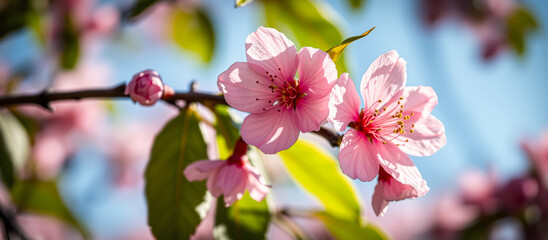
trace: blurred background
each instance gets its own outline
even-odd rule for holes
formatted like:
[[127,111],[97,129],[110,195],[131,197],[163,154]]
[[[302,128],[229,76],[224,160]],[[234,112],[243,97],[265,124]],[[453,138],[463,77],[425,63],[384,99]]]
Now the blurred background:
[[[375,26],[371,35],[352,43],[346,50],[338,73],[347,72],[358,86],[370,63],[380,55],[394,49],[407,61],[408,86],[431,85],[438,95],[439,103],[432,113],[446,125],[447,145],[431,157],[413,158],[431,189],[425,197],[393,203],[384,217],[374,217],[370,201],[375,183],[354,182],[361,195],[364,214],[368,221],[377,223],[394,239],[454,239],[457,232],[477,226],[491,229],[491,239],[514,239],[539,237],[548,218],[546,184],[548,157],[548,78],[548,2],[540,0],[439,0],[391,1],[369,0],[323,1],[256,0],[236,9],[234,1],[203,0],[149,1],[66,0],[45,1],[0,1],[0,94],[36,93],[45,89],[64,90],[114,86],[130,80],[133,74],[145,69],[154,69],[162,75],[164,82],[179,91],[187,91],[192,80],[199,83],[199,91],[217,93],[216,77],[236,61],[245,61],[245,38],[260,26],[274,27],[288,36],[298,47],[311,46],[326,50],[348,37],[358,35]],[[177,109],[163,103],[144,108],[125,99],[72,101],[53,103],[54,114],[35,106],[23,106],[11,109],[14,117],[22,123],[31,143],[21,175],[35,175],[40,179],[57,183],[59,197],[74,216],[73,220],[91,232],[94,239],[150,239],[144,193],[143,173],[154,136],[169,119],[177,114]],[[292,183],[279,160],[272,156],[265,164],[273,187],[275,206],[306,206],[316,201]],[[19,219],[31,235],[46,239],[77,238],[78,232],[61,221],[35,214],[20,214]],[[329,145],[315,135],[303,135],[329,150]],[[287,237],[280,229],[271,228],[268,236]],[[337,149],[330,149],[335,157]]]

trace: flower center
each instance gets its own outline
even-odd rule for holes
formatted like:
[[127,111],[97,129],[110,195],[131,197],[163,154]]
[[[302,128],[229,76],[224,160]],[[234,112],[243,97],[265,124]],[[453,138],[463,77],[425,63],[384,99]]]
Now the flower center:
[[[349,124],[349,126],[356,129],[366,135],[366,136],[370,142],[377,141],[386,144],[388,141],[392,141],[398,138],[405,142],[410,141],[407,139],[403,140],[404,136],[402,134],[407,133],[405,132],[413,133],[414,124],[406,124],[409,120],[413,118],[414,114],[412,111],[409,115],[403,115],[405,106],[401,103],[404,98],[400,97],[397,101],[395,100],[385,105],[381,106],[382,100],[377,101],[366,110],[362,109],[360,113],[359,122],[353,122]],[[398,146],[405,144],[395,144]]]
[[[303,97],[307,95],[306,93],[299,93],[299,83],[298,79],[294,79],[291,81],[284,80],[278,77],[275,73],[271,73],[268,71],[265,72],[270,81],[270,84],[265,84],[260,81],[256,81],[256,84],[258,84],[268,88],[273,95],[269,96],[265,98],[256,98],[256,101],[268,101],[272,106],[263,108],[263,112],[277,106],[279,113],[283,108],[287,109],[296,108],[298,100]],[[282,69],[278,68],[279,72]]]

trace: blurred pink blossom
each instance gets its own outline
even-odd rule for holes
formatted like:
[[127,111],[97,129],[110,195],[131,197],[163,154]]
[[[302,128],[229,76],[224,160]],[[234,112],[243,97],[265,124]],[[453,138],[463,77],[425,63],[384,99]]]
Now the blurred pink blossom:
[[[330,91],[336,80],[337,76],[335,65],[327,53],[315,48],[304,47],[298,53],[294,44],[283,34],[272,28],[259,27],[257,31],[249,35],[246,40],[246,48],[247,62],[236,62],[218,77],[218,86],[229,105],[238,110],[251,113],[243,121],[241,129],[242,138],[249,144],[257,147],[265,153],[272,154],[287,149],[295,143],[300,132],[308,132],[318,130],[324,124],[329,111],[327,104]],[[298,70],[299,79],[295,78]]]
[[488,175],[478,170],[468,170],[463,172],[459,178],[459,187],[461,198],[463,203],[472,206],[478,210],[478,213],[487,214],[491,214],[499,208],[499,202],[495,195],[498,188],[497,178],[495,176],[493,172]]
[[548,188],[548,130],[545,130],[541,135],[539,140],[535,141],[527,140],[522,140],[522,147],[528,156],[535,171],[541,182],[547,190]]
[[261,201],[265,197],[269,190],[258,170],[251,165],[248,160],[246,154],[248,145],[240,139],[236,144],[234,154],[225,161],[221,160],[201,160],[188,165],[184,171],[184,174],[189,181],[194,181],[207,179],[207,187],[214,197],[219,197],[221,194],[224,195],[225,206],[229,206],[233,203],[241,198],[246,190],[249,190],[250,197],[257,201]]

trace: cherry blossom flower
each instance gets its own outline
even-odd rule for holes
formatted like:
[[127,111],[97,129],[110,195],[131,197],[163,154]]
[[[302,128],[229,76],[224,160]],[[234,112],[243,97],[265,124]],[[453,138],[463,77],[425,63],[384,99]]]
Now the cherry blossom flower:
[[269,190],[258,170],[250,164],[246,155],[247,149],[247,145],[243,140],[239,139],[236,145],[233,155],[225,161],[221,160],[203,160],[192,163],[184,170],[184,174],[189,181],[194,181],[207,179],[207,187],[214,197],[219,197],[221,194],[224,195],[225,206],[229,206],[242,197],[246,189],[250,192],[250,197],[257,201],[261,201],[265,197]]
[[548,188],[548,129],[542,133],[542,134],[539,140],[535,142],[530,140],[526,140],[522,141],[522,147],[528,156],[538,177],[545,188]]
[[378,180],[378,184],[376,185],[374,193],[372,197],[372,204],[374,211],[377,216],[381,216],[385,214],[388,207],[389,201],[398,201],[403,200],[409,198],[415,198],[423,196],[429,191],[429,189],[424,180],[420,177],[420,173],[416,172],[416,174],[419,174],[415,181],[408,184],[405,184],[398,181],[381,168],[380,169]]
[[134,75],[132,79],[125,89],[125,94],[130,95],[133,101],[138,102],[142,105],[146,106],[150,106],[154,104],[163,97],[165,92],[172,94],[173,90],[167,86],[163,84],[162,80],[160,76],[156,71],[152,70],[145,70]]
[[[243,121],[241,129],[242,138],[249,144],[256,146],[265,153],[272,154],[288,148],[296,142],[300,132],[306,132],[318,130],[324,124],[329,112],[328,105],[329,95],[337,77],[335,65],[327,53],[315,48],[304,47],[298,53],[294,44],[283,34],[272,28],[259,27],[257,31],[247,36],[246,45],[247,62],[236,62],[218,77],[218,86],[229,105],[238,110],[251,113]],[[295,78],[298,70],[299,79]]]
[[[380,176],[377,188],[377,198],[384,191],[382,200],[391,201],[400,200],[406,197],[418,197],[424,195],[428,189],[418,170],[407,154],[418,156],[425,156],[432,155],[445,145],[446,141],[444,126],[439,120],[430,114],[433,108],[437,103],[437,96],[431,87],[405,87],[406,79],[406,63],[394,50],[382,55],[373,62],[362,79],[360,88],[365,107],[360,110],[360,100],[352,81],[346,73],[342,74],[334,88],[329,104],[330,113],[328,119],[338,131],[342,131],[348,126],[352,127],[343,136],[338,157],[343,173],[354,179],[359,179],[363,181],[372,181],[379,173],[391,176]],[[376,211],[379,215],[385,207],[382,201],[376,200]],[[386,191],[398,191],[399,195]],[[407,190],[413,192],[400,195]]]

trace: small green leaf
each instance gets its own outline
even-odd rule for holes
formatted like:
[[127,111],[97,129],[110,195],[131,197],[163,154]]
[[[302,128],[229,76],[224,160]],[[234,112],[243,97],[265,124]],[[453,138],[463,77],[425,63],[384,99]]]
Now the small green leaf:
[[175,41],[182,48],[196,55],[201,60],[206,63],[210,62],[213,56],[215,45],[215,36],[212,23],[206,12],[202,9],[195,9],[190,11],[182,10],[177,10],[173,19],[173,23],[172,28]]
[[225,159],[229,157],[234,147],[236,142],[240,136],[239,130],[237,125],[228,111],[229,107],[224,105],[215,105],[215,110],[214,110],[216,117],[215,129],[217,134],[217,142],[219,146],[220,158]]
[[15,179],[15,173],[20,171],[27,159],[30,148],[29,138],[28,137],[27,132],[21,123],[16,117],[7,112],[2,112],[0,115],[0,171],[2,176],[2,180],[7,187],[13,186]]
[[254,0],[235,0],[235,7],[243,7],[253,1]]
[[[324,50],[338,44],[343,40],[341,31],[334,21],[333,12],[329,11],[330,8],[325,6],[323,2],[311,0],[301,0],[297,1],[291,0],[279,0],[277,1],[262,1],[264,8],[264,14],[267,26],[275,28],[287,35],[291,39],[295,38],[300,46],[310,46]],[[339,73],[347,72],[344,62],[341,62],[336,66]]]
[[311,143],[300,140],[289,149],[281,152],[279,154],[292,178],[310,193],[323,203],[326,211],[339,218],[358,223],[360,222],[360,208],[357,194],[349,181],[342,174],[332,156],[311,144]]
[[338,218],[329,213],[325,212],[319,212],[314,215],[322,221],[332,235],[337,239],[357,239],[380,240],[386,240],[390,238],[379,229],[375,226],[371,224],[364,225],[360,225],[359,223]]
[[348,0],[348,2],[354,9],[358,9],[362,7],[366,1],[364,0]]
[[227,237],[231,239],[264,239],[271,219],[266,200],[259,202],[252,199],[247,191],[242,198],[227,208],[224,205],[224,201],[222,198],[218,198],[217,202],[215,222],[215,226],[218,230],[220,227],[224,231],[213,231],[217,234],[226,235],[224,236],[214,236],[218,239],[223,239]]
[[70,16],[66,15],[65,17],[61,35],[62,46],[60,59],[61,67],[65,69],[73,69],[77,62],[79,55],[80,50],[78,33]]
[[526,34],[529,32],[537,29],[538,25],[536,20],[532,13],[530,13],[527,9],[523,8],[518,8],[508,17],[507,22],[507,28],[506,32],[507,38],[510,44],[519,55],[521,55],[525,52],[525,48]]
[[26,181],[18,181],[12,190],[12,199],[20,211],[26,211],[55,217],[70,224],[80,231],[83,237],[87,239],[91,239],[89,233],[79,221],[74,216],[64,202],[60,195],[55,181],[24,180]]
[[157,2],[162,1],[160,0],[137,0],[131,9],[129,10],[128,17],[131,19],[135,18],[144,12],[154,4]]
[[170,121],[156,137],[152,149],[149,162],[145,174],[145,191],[148,208],[148,222],[155,237],[160,240],[167,239],[188,239],[194,232],[201,219],[196,209],[204,200],[206,189],[204,181],[189,182],[183,174],[183,170],[190,164],[198,160],[207,159],[206,145],[204,141],[198,125],[198,120],[193,111],[187,108],[181,114]]
[[332,60],[336,63],[344,51],[347,46],[351,43],[368,35],[375,27],[374,27],[360,35],[351,37],[344,40],[341,44],[331,48],[327,52],[330,56]]

